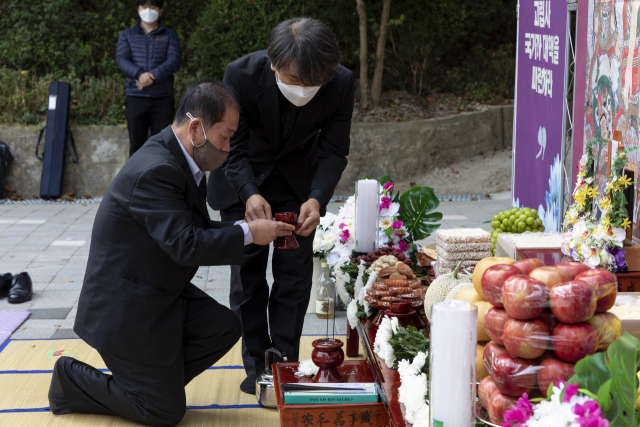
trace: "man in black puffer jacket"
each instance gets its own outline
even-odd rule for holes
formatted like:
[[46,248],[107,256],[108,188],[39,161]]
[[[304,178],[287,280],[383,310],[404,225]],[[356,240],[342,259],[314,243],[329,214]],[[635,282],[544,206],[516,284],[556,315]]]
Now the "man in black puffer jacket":
[[165,27],[159,17],[162,12],[163,0],[136,0],[140,19],[132,27],[122,32],[119,37],[116,50],[116,60],[119,67],[126,77],[126,97],[125,102],[127,123],[130,141],[130,157],[148,140],[149,127],[153,136],[172,123],[174,115],[174,73],[179,69],[181,62],[181,51],[179,39],[175,31]]

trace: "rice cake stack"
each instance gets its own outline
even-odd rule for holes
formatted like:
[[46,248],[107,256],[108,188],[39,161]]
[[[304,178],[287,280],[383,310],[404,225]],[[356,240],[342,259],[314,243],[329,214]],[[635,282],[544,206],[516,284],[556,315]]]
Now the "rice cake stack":
[[436,230],[436,246],[437,254],[436,275],[446,274],[454,270],[458,263],[463,260],[462,267],[475,266],[481,259],[492,256],[492,243],[490,233],[479,228],[461,228],[457,229]]

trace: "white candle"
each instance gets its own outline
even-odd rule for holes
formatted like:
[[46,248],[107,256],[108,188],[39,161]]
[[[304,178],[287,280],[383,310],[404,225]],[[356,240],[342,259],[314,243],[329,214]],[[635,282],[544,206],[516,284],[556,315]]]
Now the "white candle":
[[356,201],[355,224],[355,250],[358,252],[369,252],[378,249],[376,244],[379,202],[378,197],[378,184],[377,180],[359,180],[356,184]]
[[433,304],[432,309],[431,321],[430,368],[430,410],[432,427],[467,427],[475,425],[476,361],[477,323],[477,307],[464,301],[454,300]]

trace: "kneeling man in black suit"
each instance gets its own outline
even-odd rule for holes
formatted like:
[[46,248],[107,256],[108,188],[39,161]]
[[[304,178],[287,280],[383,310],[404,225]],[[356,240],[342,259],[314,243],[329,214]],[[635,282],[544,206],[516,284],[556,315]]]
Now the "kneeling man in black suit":
[[184,386],[220,359],[241,337],[241,325],[237,316],[190,282],[199,266],[242,265],[245,244],[266,245],[279,236],[290,235],[295,226],[265,219],[249,223],[211,222],[206,207],[206,179],[203,172],[214,170],[224,162],[230,149],[230,139],[238,127],[239,108],[232,91],[221,82],[201,81],[188,88],[182,99],[173,124],[151,138],[128,161],[114,179],[104,197],[95,219],[88,262],[73,331],[99,352],[112,376],[72,358],[60,357],[56,363],[49,392],[50,409],[55,414],[78,413],[116,415],[150,426],[174,426],[183,418],[186,408]]

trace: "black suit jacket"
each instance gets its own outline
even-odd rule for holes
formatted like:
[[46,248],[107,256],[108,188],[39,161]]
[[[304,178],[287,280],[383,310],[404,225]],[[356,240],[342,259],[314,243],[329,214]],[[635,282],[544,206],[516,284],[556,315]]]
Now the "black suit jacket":
[[280,122],[279,89],[266,51],[258,51],[237,60],[227,66],[223,82],[232,86],[239,97],[242,110],[237,130],[231,140],[231,148],[229,156],[223,167],[211,173],[208,201],[214,210],[226,209],[256,193],[257,188],[277,165],[301,202],[308,200],[312,190],[321,190],[324,196],[323,212],[333,193],[347,164],[350,141],[350,131],[354,100],[354,81],[352,72],[342,66],[338,67],[336,75],[330,82],[324,85],[310,102],[301,108],[297,121],[286,144],[280,148]]
[[[170,126],[151,138],[126,163],[111,183],[101,203],[95,218],[87,267],[80,297],[74,331],[89,344],[98,350],[132,361],[161,366],[175,361],[181,348],[184,323],[183,295],[195,298],[208,296],[189,282],[199,266],[226,265],[240,265],[243,259],[244,235],[242,228],[231,224],[210,221],[205,202],[206,189],[197,187],[179,143]],[[205,178],[199,186],[206,186]]]

